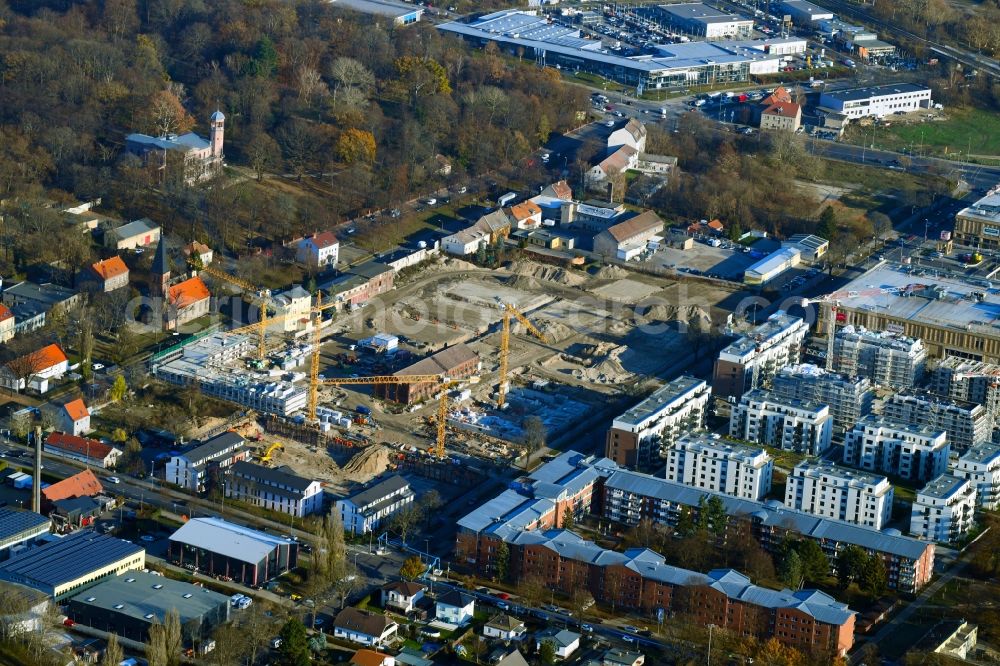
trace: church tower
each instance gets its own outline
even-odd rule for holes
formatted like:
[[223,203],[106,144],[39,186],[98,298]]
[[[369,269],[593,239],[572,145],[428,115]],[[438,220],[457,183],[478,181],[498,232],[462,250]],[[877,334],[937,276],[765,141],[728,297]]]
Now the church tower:
[[223,154],[224,132],[224,127],[225,115],[218,110],[210,116],[210,135],[211,153],[212,157],[222,158]]
[[166,238],[161,235],[150,272],[150,296],[155,297],[165,297],[170,281],[171,275],[169,259],[167,255]]

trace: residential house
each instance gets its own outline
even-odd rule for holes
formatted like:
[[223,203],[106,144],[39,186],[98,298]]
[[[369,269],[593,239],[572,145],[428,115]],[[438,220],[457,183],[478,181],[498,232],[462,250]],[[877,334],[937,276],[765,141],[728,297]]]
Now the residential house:
[[102,485],[92,470],[88,468],[72,476],[40,489],[44,501],[51,503],[56,501],[78,497],[92,497],[102,494],[104,490]]
[[489,234],[482,230],[471,227],[463,229],[442,239],[442,248],[445,253],[457,256],[466,256],[477,253],[480,248],[484,247],[489,244]]
[[774,103],[761,111],[760,124],[760,129],[790,132],[795,132],[800,128],[802,112],[800,105],[790,102]]
[[627,146],[633,149],[637,153],[645,153],[647,133],[645,126],[639,120],[632,118],[624,126],[612,132],[609,136],[607,142],[607,146],[609,153],[614,151],[623,146]]
[[722,439],[717,435],[709,435],[689,433],[682,436],[666,451],[667,462],[664,479],[694,487],[752,500],[763,500],[770,491],[772,482],[773,460],[764,448],[753,447]]
[[120,449],[96,440],[60,432],[52,432],[46,437],[43,448],[46,453],[56,456],[71,459],[104,469],[111,469],[115,467],[122,453]]
[[76,436],[82,435],[91,431],[91,416],[87,407],[82,398],[76,398],[60,406],[56,411],[58,428],[65,432],[69,433]]
[[244,438],[235,432],[225,432],[195,446],[186,452],[171,456],[164,469],[164,480],[188,490],[204,492],[209,473],[213,469],[224,469],[247,458]]
[[628,145],[622,145],[587,172],[587,179],[588,185],[594,185],[605,181],[611,177],[629,170],[635,169],[638,163],[640,152]]
[[11,390],[18,391],[30,388],[40,393],[46,393],[49,389],[49,381],[60,378],[68,371],[69,365],[67,357],[58,344],[51,344],[36,351],[17,358],[0,368],[0,386]]
[[496,210],[481,217],[480,217],[473,227],[486,233],[489,235],[489,244],[497,244],[500,240],[509,236],[511,229],[511,221],[505,212],[501,209]]
[[580,646],[581,635],[566,629],[549,628],[536,634],[536,650],[540,649],[543,643],[550,641],[555,649],[555,656],[560,659],[568,659]]
[[396,666],[396,659],[392,656],[374,650],[362,649],[358,649],[348,662],[353,666]]
[[645,663],[645,655],[639,652],[632,651],[621,648],[611,648],[604,653],[601,662],[601,666],[643,666]]
[[104,230],[104,245],[108,248],[118,250],[134,250],[148,247],[159,242],[161,235],[161,228],[147,218],[142,218],[115,228]]
[[383,263],[375,261],[369,261],[362,264],[348,268],[339,276],[319,285],[319,289],[327,293],[329,300],[324,302],[336,301],[353,308],[361,306],[373,298],[391,290],[394,285],[395,269]]
[[355,535],[365,534],[371,531],[392,515],[413,503],[415,496],[408,482],[400,475],[394,475],[349,497],[337,500],[335,509],[340,513],[345,530]]
[[310,325],[311,319],[312,295],[300,285],[295,285],[290,288],[272,295],[271,303],[275,309],[275,316],[283,316],[282,329],[286,332],[293,332],[307,329]]
[[526,637],[526,627],[523,621],[515,617],[502,613],[492,617],[483,627],[483,636],[489,638],[493,638],[505,641],[520,641]]
[[515,650],[499,660],[496,664],[496,666],[528,666],[528,662],[519,650]]
[[677,168],[678,160],[676,156],[669,156],[646,153],[640,153],[634,169],[642,173],[656,175],[668,176]]
[[540,226],[542,222],[542,209],[538,204],[530,200],[514,205],[509,208],[507,213],[514,225],[518,229],[534,229]]
[[11,310],[5,305],[0,302],[0,344],[6,343],[15,336],[15,316]]
[[383,615],[366,612],[352,607],[347,607],[339,612],[334,620],[334,638],[346,640],[364,645],[375,647],[381,646],[388,642],[398,631],[398,625],[389,618]]
[[107,293],[129,286],[129,270],[122,259],[118,256],[114,256],[94,263],[85,268],[78,277],[77,286],[82,290],[101,293]]
[[333,233],[329,231],[315,233],[304,238],[298,243],[296,257],[299,262],[318,268],[337,265],[339,258],[339,241]]
[[427,587],[417,582],[401,580],[388,583],[381,587],[381,606],[387,610],[391,610],[405,615],[414,611],[417,605],[424,597]]
[[438,620],[460,626],[465,624],[473,619],[474,613],[475,599],[470,595],[454,590],[450,590],[438,596],[435,602],[435,615]]
[[2,293],[2,302],[12,310],[18,320],[25,318],[18,310],[18,306],[29,305],[44,312],[55,310],[67,311],[83,303],[83,298],[81,294],[71,289],[50,283],[37,284],[29,281],[23,281],[5,288]]
[[596,235],[593,242],[594,253],[623,261],[629,261],[637,256],[647,249],[648,242],[663,233],[664,223],[653,210],[645,212],[609,227]]
[[167,291],[167,301],[164,313],[164,330],[174,330],[183,325],[209,313],[211,301],[211,294],[208,288],[200,277],[196,276],[170,286]]
[[195,240],[183,247],[182,252],[186,259],[190,262],[197,261],[203,267],[210,265],[213,261],[214,255],[213,251],[210,247]]
[[265,509],[295,516],[300,518],[320,511],[323,507],[322,483],[317,480],[301,477],[287,467],[270,468],[244,461],[239,461],[232,464],[228,469],[225,487],[225,495]]
[[221,172],[223,165],[224,125],[225,115],[217,109],[210,117],[210,134],[207,140],[192,132],[181,134],[168,133],[158,137],[137,133],[129,134],[126,138],[126,150],[139,157],[148,168],[164,173],[175,168],[171,156],[178,157],[177,167],[181,169],[179,176],[189,185],[209,179]]

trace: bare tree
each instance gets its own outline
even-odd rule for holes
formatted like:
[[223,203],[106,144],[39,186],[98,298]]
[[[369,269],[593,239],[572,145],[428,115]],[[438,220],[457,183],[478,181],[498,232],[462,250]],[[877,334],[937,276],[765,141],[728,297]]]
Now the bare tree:
[[124,653],[118,641],[117,634],[112,633],[108,635],[107,644],[101,659],[101,666],[118,666],[124,660]]
[[405,544],[408,535],[411,531],[420,521],[422,517],[422,512],[419,507],[412,505],[399,511],[392,516],[390,520],[390,528],[399,533],[402,540]]
[[547,430],[541,418],[535,415],[527,417],[523,422],[521,442],[525,449],[525,469],[527,469],[532,455],[539,450],[545,445],[547,436]]
[[164,627],[155,617],[149,629],[149,639],[145,646],[145,651],[147,660],[150,666],[169,666],[167,648],[166,631]]

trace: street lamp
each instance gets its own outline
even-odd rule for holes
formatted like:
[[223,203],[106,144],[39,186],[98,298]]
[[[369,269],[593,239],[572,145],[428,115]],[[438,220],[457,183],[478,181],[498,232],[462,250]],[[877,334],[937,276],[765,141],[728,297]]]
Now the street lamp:
[[707,659],[707,666],[711,666],[711,659],[712,637],[713,631],[716,625],[710,623],[707,625],[709,632],[708,648]]

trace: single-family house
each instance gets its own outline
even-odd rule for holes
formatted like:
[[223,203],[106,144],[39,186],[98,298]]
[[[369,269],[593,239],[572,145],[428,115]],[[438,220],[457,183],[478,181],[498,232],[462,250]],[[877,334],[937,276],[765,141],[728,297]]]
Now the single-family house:
[[334,637],[368,646],[377,647],[386,643],[398,630],[398,625],[388,617],[383,615],[362,611],[356,608],[348,607],[339,612],[334,620]]
[[502,209],[498,209],[479,218],[472,227],[488,234],[490,244],[497,244],[501,239],[509,236],[511,229],[511,221],[507,214]]
[[15,336],[15,314],[5,305],[0,302],[0,344],[6,343]]
[[489,638],[494,638],[506,641],[519,641],[526,637],[526,627],[523,621],[517,618],[504,613],[500,613],[492,617],[483,627],[483,636]]
[[623,146],[628,146],[633,149],[636,153],[645,153],[647,133],[645,126],[638,120],[633,118],[628,121],[625,126],[614,131],[609,136],[607,142],[607,146],[609,153],[615,151]]
[[509,207],[508,214],[517,229],[533,229],[539,227],[542,222],[542,209],[538,204],[530,200]]
[[445,253],[457,256],[467,256],[476,253],[480,248],[489,244],[489,234],[478,229],[470,227],[466,229],[461,230],[442,239],[442,248]]
[[647,211],[636,216],[609,227],[594,237],[593,245],[595,253],[625,261],[629,261],[646,249],[649,241],[663,233],[664,224],[654,211]]
[[119,256],[115,256],[93,263],[81,271],[77,279],[78,288],[85,291],[101,293],[106,293],[129,286],[129,269]]
[[381,587],[381,604],[384,609],[401,613],[405,615],[415,610],[417,604],[424,598],[425,586],[416,582],[403,580],[387,583]]
[[351,658],[349,663],[353,666],[396,666],[396,661],[395,657],[374,650],[364,649],[358,649]]
[[548,198],[557,199],[564,201],[572,201],[572,188],[565,180],[561,180],[544,187],[539,196]]
[[182,248],[182,252],[186,259],[190,261],[198,261],[202,267],[208,266],[212,263],[214,256],[213,250],[208,246],[197,241],[193,241]]
[[40,393],[46,393],[49,389],[49,380],[61,378],[68,370],[69,365],[67,357],[58,344],[52,344],[10,361],[0,369],[0,386],[11,390],[18,391],[30,388]]
[[559,630],[552,628],[543,631],[536,635],[536,650],[540,649],[542,644],[546,642],[551,642],[555,649],[555,654],[557,658],[566,659],[576,651],[580,646],[580,641],[581,635],[565,629]]
[[475,602],[474,597],[455,590],[450,590],[437,597],[435,604],[435,615],[438,620],[456,625],[463,625],[473,619]]
[[300,240],[298,244],[296,257],[299,262],[315,267],[335,266],[339,259],[339,241],[331,230],[315,233]]
[[677,168],[678,160],[676,156],[670,156],[646,153],[641,153],[638,158],[634,170],[647,174],[668,176]]
[[272,295],[271,302],[276,312],[276,316],[281,316],[285,317],[281,324],[285,332],[293,332],[307,329],[310,324],[312,301],[312,295],[299,284]]
[[51,433],[46,437],[43,448],[46,453],[56,456],[76,460],[95,467],[106,469],[114,468],[122,454],[120,449],[97,440],[78,436],[56,431]]
[[801,106],[792,102],[783,102],[770,105],[761,111],[760,129],[790,132],[795,132],[800,128],[802,112]]
[[159,242],[162,229],[147,218],[141,218],[118,227],[105,230],[104,237],[104,245],[108,248],[118,250],[144,248]]
[[56,411],[57,424],[59,429],[76,436],[83,435],[91,430],[91,416],[87,407],[82,398],[76,398],[58,407]]
[[637,167],[640,153],[630,145],[625,145],[618,148],[599,163],[588,171],[587,178],[589,184],[594,184],[602,182],[615,175]]
[[722,222],[718,219],[714,219],[709,221],[705,224],[705,230],[709,233],[716,235],[722,234],[724,230],[724,226]]
[[167,301],[164,313],[164,330],[173,330],[185,324],[209,313],[211,301],[211,293],[200,277],[196,276],[167,287]]

